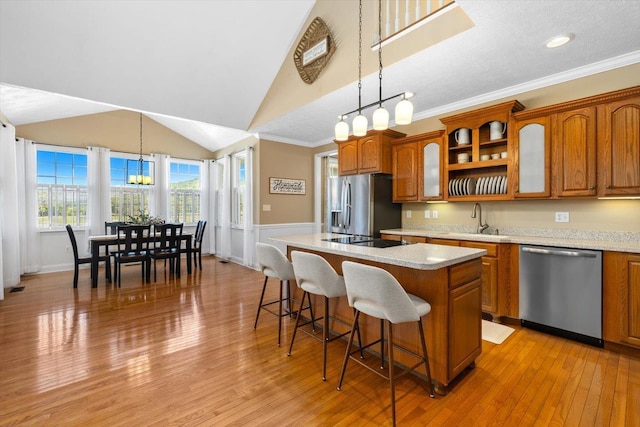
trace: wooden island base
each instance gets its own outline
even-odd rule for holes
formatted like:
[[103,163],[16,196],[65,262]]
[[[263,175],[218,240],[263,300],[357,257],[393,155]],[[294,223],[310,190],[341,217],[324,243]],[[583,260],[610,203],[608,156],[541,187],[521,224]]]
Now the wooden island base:
[[[287,245],[287,255],[291,259],[291,251],[296,250],[318,254],[327,260],[340,275],[342,262],[347,260],[380,267],[392,274],[402,285],[407,292],[425,299],[431,306],[431,312],[423,318],[429,355],[432,377],[440,394],[446,394],[449,383],[467,367],[473,367],[475,359],[481,352],[481,259],[479,258],[435,270],[415,269],[397,265],[383,263]],[[401,324],[394,327],[394,340],[420,355],[418,328],[413,324]],[[330,312],[336,317],[349,324],[353,322],[353,312],[345,297],[331,300]],[[361,330],[364,343],[372,342],[380,336],[380,324],[378,319],[361,316]],[[415,359],[401,352],[397,352],[397,361],[404,365],[412,365]],[[335,320],[330,327],[337,333],[346,332],[348,328]],[[321,298],[313,299],[314,313],[322,313]],[[427,377],[423,367],[417,374]]]

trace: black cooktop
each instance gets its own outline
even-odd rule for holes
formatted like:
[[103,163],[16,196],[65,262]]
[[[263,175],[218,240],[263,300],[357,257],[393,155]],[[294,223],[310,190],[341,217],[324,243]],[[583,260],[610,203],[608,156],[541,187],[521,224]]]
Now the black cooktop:
[[369,236],[346,236],[344,237],[340,237],[324,239],[323,240],[337,243],[348,244],[378,248],[384,248],[397,246],[404,245],[408,244],[408,242],[399,241],[368,237]]
[[372,239],[372,240],[360,242],[355,242],[351,244],[359,246],[365,246],[377,248],[383,248],[399,246],[409,244],[401,241],[381,239]]

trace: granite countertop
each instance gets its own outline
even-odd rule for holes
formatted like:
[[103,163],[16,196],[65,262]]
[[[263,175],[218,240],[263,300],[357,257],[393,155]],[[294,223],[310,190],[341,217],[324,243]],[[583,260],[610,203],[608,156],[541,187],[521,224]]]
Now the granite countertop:
[[324,239],[335,237],[344,237],[344,235],[327,233],[320,233],[316,234],[271,237],[271,240],[306,249],[378,262],[423,270],[435,270],[478,258],[487,254],[487,250],[460,247],[419,243],[383,248],[376,248],[325,241]]
[[504,235],[468,233],[455,231],[413,229],[404,228],[396,229],[381,230],[382,233],[404,236],[418,236],[442,239],[479,241],[483,242],[523,244],[583,249],[601,250],[636,253],[640,253],[640,238],[634,233],[610,233],[584,232],[577,235],[568,236],[559,231],[557,236],[549,235],[554,233],[533,230],[531,235],[520,234]]

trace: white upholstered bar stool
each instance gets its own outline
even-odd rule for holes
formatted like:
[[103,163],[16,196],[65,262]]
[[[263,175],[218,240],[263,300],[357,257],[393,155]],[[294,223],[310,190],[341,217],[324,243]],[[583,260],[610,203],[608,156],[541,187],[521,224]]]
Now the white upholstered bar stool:
[[[261,270],[265,276],[263,287],[258,308],[254,325],[254,330],[257,328],[260,312],[264,310],[278,317],[278,347],[281,343],[282,317],[291,315],[291,307],[290,302],[291,298],[290,285],[290,281],[295,279],[295,277],[292,264],[277,247],[268,244],[260,243],[256,243],[256,257]],[[279,283],[279,299],[264,303],[264,297],[268,279],[273,278],[278,279]],[[283,282],[287,282],[288,291],[287,295],[283,298]],[[283,312],[283,302],[287,301],[288,307],[288,312]],[[271,306],[278,303],[278,311],[271,310]]]
[[[321,341],[323,346],[323,363],[322,380],[326,382],[327,346],[329,342],[347,335],[350,331],[340,334],[331,334],[329,328],[330,320],[348,325],[340,319],[330,316],[329,305],[329,299],[347,296],[343,277],[337,274],[333,267],[322,257],[315,254],[299,251],[291,251],[291,257],[297,284],[303,292],[296,318],[296,322],[292,335],[288,355],[291,355],[296,335],[298,329],[310,336]],[[310,294],[321,296],[323,300],[323,316],[319,319],[314,318]],[[322,337],[315,335],[315,324],[317,320],[322,320]],[[301,313],[308,309],[310,313],[311,319],[301,324]],[[304,327],[309,324],[313,326],[312,331],[308,331]],[[305,298],[308,302],[308,306],[304,307]]]
[[[430,397],[434,397],[434,389],[432,381],[424,332],[421,318],[429,313],[431,309],[430,304],[417,296],[407,293],[393,276],[381,268],[345,261],[342,266],[349,305],[355,308],[355,317],[344,360],[337,389],[341,389],[348,361],[351,359],[389,381],[390,385],[392,419],[394,427],[396,423],[395,402],[395,380],[405,374],[424,364],[426,371]],[[387,325],[388,372],[376,370],[357,358],[352,356],[356,351],[351,350],[354,335],[359,328],[358,320],[361,313],[381,320],[381,338],[364,346],[364,349],[381,342],[384,346],[383,325]],[[393,340],[393,325],[417,321],[423,355],[419,355],[408,349],[395,344]],[[394,346],[419,359],[417,363],[405,369],[399,374],[394,374]],[[382,364],[384,368],[384,358]]]

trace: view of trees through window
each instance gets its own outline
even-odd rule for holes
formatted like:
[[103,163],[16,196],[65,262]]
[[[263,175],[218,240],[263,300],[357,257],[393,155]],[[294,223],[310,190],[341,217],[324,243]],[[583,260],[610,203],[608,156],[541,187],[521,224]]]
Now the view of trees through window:
[[87,155],[79,152],[69,151],[37,150],[37,189],[38,227],[42,229],[57,227],[63,227],[66,223],[76,226],[86,226],[87,202]]
[[174,162],[172,161],[170,165],[170,222],[195,223],[200,219],[200,164],[197,162]]

